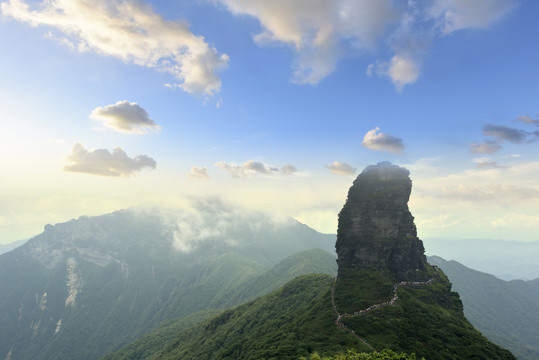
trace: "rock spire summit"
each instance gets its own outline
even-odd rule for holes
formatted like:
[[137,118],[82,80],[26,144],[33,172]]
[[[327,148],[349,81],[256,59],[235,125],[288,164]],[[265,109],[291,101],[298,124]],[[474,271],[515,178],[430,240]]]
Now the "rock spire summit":
[[417,232],[413,217],[409,210],[408,205],[412,184],[407,169],[394,165],[388,162],[382,162],[375,165],[369,166],[357,177],[349,191],[347,200],[339,215],[338,232],[336,246],[339,277],[343,277],[352,270],[359,269],[367,269],[393,272],[399,280],[419,279],[424,275],[424,271],[427,265],[422,241],[417,238]]

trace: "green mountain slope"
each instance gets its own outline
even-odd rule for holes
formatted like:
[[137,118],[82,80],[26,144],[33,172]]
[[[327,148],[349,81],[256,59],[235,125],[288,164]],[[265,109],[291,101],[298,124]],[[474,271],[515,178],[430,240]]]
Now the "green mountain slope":
[[[280,287],[297,276],[312,273],[324,273],[333,276],[336,274],[336,265],[334,256],[320,249],[313,249],[291,255],[266,272],[247,281],[235,290],[231,290],[223,299],[223,303],[228,304],[240,303],[268,293]],[[176,337],[180,329],[185,329],[185,318],[180,318],[165,325],[147,335],[143,336],[119,351],[104,357],[106,360],[133,359],[145,358],[152,354],[158,352],[163,348],[165,343]],[[224,301],[228,297],[228,301]]]
[[[428,359],[515,359],[510,353],[491,343],[480,334],[462,315],[462,306],[457,294],[449,292],[451,286],[441,271],[436,281],[422,287],[398,287],[398,299],[393,305],[372,310],[363,315],[344,320],[349,332],[335,324],[336,316],[331,299],[332,278],[324,275],[307,275],[298,277],[273,293],[257,299],[249,303],[227,311],[188,330],[178,333],[174,339],[147,359],[296,359],[315,351],[322,355],[332,354],[352,348],[362,351],[380,350],[388,348],[398,352],[415,353]],[[120,354],[105,359],[128,359]],[[361,337],[366,343],[353,334],[351,330]],[[368,289],[368,284],[363,283],[363,289]],[[355,295],[361,299],[361,291]],[[385,300],[391,299],[391,292]]]
[[314,352],[331,355],[353,348],[359,351],[370,351],[388,349],[399,352],[412,353],[428,359],[516,359],[510,352],[490,342],[466,320],[458,294],[451,291],[451,284],[443,272],[427,263],[422,242],[418,237],[414,219],[407,205],[412,185],[407,169],[384,162],[366,168],[356,179],[349,191],[347,200],[340,214],[336,245],[338,270],[334,280],[326,275],[311,275],[301,276],[289,282],[277,291],[219,315],[180,333],[162,349],[150,355],[149,359],[296,359]]
[[442,268],[452,282],[455,290],[459,292],[464,304],[464,313],[467,319],[488,338],[492,341],[508,349],[520,359],[534,360],[539,358],[539,279],[532,281],[523,281],[517,280],[507,281],[501,280],[491,275],[470,269],[455,261],[447,261],[439,257],[429,257],[429,262]]
[[261,296],[279,288],[287,282],[300,275],[315,273],[327,274],[335,276],[337,272],[337,267],[334,256],[323,250],[319,249],[313,249],[290,255],[270,270],[245,282],[244,284],[228,292],[225,303],[231,307],[235,304],[241,303]]
[[327,275],[304,275],[293,280],[275,292],[234,309],[226,311],[220,315],[181,333],[161,351],[148,359],[296,359],[300,356],[304,356],[314,351],[321,353],[333,353],[344,348],[357,348],[368,350],[366,346],[359,342],[353,335],[345,333],[334,325],[335,317],[331,304],[330,288],[334,278]]
[[[320,246],[331,249],[335,237],[319,233],[291,219],[276,220],[262,213],[253,213],[206,201],[196,214],[172,213],[159,210],[130,209],[96,217],[84,217],[54,226],[47,225],[44,232],[13,251],[0,256],[0,358],[23,359],[94,359],[129,343],[167,321],[202,311],[238,305],[244,298],[229,299],[229,294],[247,282],[260,276],[290,254]],[[205,227],[213,224],[214,228]]]

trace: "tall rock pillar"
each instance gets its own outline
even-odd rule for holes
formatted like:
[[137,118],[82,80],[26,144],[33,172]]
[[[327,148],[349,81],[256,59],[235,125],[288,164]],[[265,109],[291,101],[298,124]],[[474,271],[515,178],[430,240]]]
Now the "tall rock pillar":
[[390,271],[400,280],[420,279],[426,268],[426,260],[422,241],[417,238],[417,232],[413,217],[409,210],[408,205],[412,184],[407,169],[385,162],[368,167],[357,177],[349,191],[347,200],[339,215],[339,220],[336,247],[339,277],[346,276],[350,270],[359,269],[379,270],[383,272]]

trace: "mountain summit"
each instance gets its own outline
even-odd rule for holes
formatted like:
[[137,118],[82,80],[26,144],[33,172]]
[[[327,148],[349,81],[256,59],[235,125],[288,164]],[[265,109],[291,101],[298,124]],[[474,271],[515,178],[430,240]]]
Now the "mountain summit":
[[407,204],[411,191],[411,183],[408,170],[388,163],[381,163],[366,168],[354,182],[340,215],[336,248],[338,256],[338,277],[334,279],[328,275],[312,274],[298,277],[272,293],[230,310],[177,334],[165,346],[153,347],[143,346],[162,336],[153,334],[130,347],[110,356],[107,360],[133,358],[133,352],[148,354],[147,359],[279,359],[294,360],[317,351],[322,356],[345,352],[349,349],[366,352],[380,351],[384,349],[415,354],[426,359],[452,359],[516,360],[511,353],[488,341],[464,318],[463,307],[458,294],[451,291],[451,284],[442,271],[427,263],[422,242],[418,239],[415,225]]
[[407,204],[410,196],[412,184],[407,169],[386,162],[382,162],[375,165],[369,166],[357,177],[349,191],[347,200],[339,215],[338,234],[336,245],[336,250],[338,257],[339,277],[346,277],[350,270],[357,269],[367,269],[393,272],[399,280],[425,280],[425,271],[427,264],[422,241],[417,238],[417,230]]

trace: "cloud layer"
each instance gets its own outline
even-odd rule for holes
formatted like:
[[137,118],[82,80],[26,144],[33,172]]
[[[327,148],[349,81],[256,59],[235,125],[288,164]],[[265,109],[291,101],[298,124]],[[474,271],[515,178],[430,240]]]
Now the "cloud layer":
[[170,73],[178,82],[174,85],[189,93],[202,94],[210,96],[220,91],[221,81],[216,73],[228,66],[229,57],[225,54],[218,54],[217,50],[208,44],[203,37],[194,35],[185,21],[167,21],[153,11],[150,6],[138,1],[98,0],[67,0],[43,1],[34,9],[26,2],[19,0],[10,0],[1,4],[2,13],[33,26],[45,26],[55,28],[63,37],[62,42],[81,52],[94,51],[99,54],[118,58],[127,63],[132,63]]
[[116,131],[127,133],[135,133],[139,134],[148,132],[154,130],[159,130],[160,126],[153,120],[149,118],[149,113],[137,104],[138,103],[125,101],[119,101],[114,104],[108,105],[104,107],[98,107],[91,112],[90,117],[103,123],[103,125]]
[[97,149],[89,152],[83,145],[77,143],[73,146],[71,154],[66,158],[70,163],[63,168],[64,171],[85,173],[97,175],[117,177],[118,176],[131,176],[145,168],[156,169],[156,164],[155,160],[145,155],[138,155],[132,159],[120,148],[115,148],[112,153],[106,149]]
[[400,154],[404,150],[404,146],[402,142],[402,139],[380,132],[380,127],[375,127],[377,128],[371,130],[366,133],[361,144],[361,145],[372,150],[381,151],[388,151],[396,154]]

